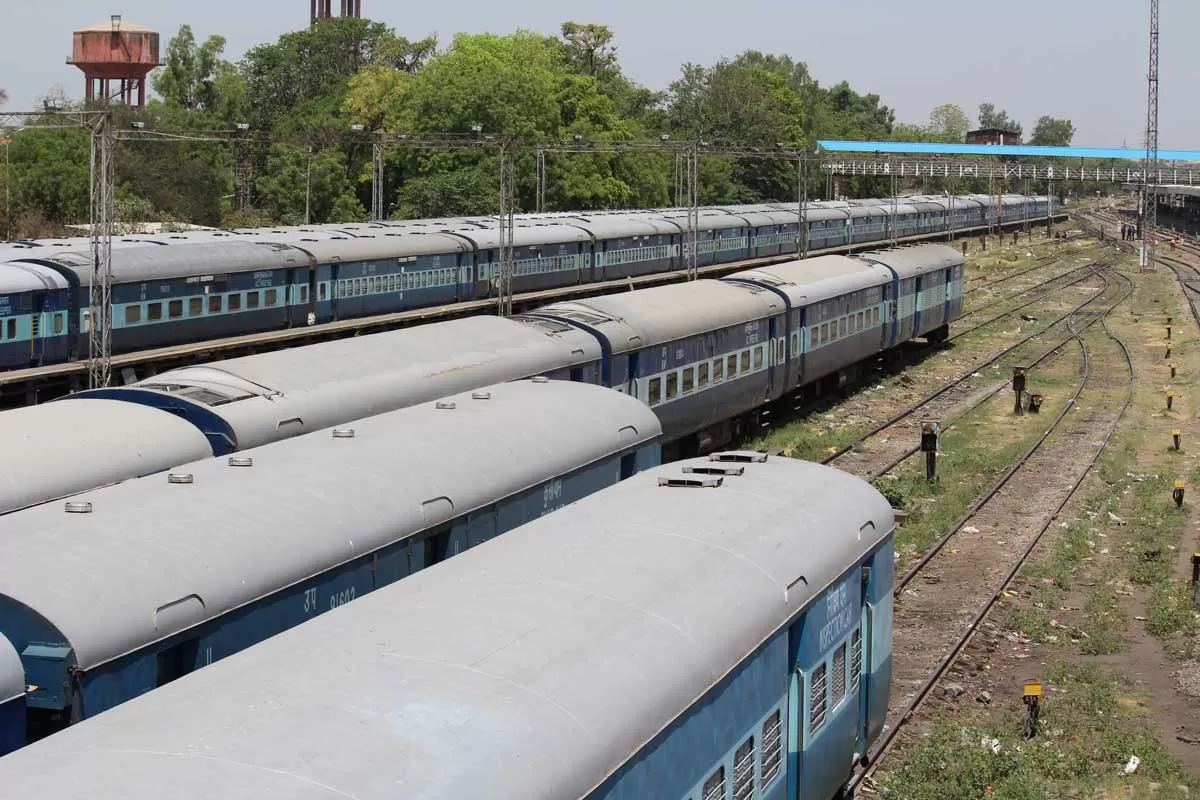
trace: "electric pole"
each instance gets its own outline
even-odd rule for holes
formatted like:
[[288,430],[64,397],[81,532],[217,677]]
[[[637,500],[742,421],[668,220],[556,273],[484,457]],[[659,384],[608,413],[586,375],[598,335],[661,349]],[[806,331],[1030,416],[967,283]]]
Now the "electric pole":
[[1146,148],[1142,197],[1142,245],[1140,268],[1149,271],[1155,269],[1155,247],[1157,212],[1158,123],[1159,97],[1159,39],[1160,33],[1159,0],[1150,0],[1150,44],[1146,136]]

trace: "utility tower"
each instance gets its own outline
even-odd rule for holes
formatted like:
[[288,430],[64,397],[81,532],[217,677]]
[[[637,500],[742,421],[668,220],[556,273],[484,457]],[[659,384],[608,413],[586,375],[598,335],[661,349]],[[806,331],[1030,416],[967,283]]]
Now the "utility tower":
[[[310,0],[310,17],[313,25],[322,20],[330,19],[334,17],[332,5],[333,0]],[[361,18],[361,0],[340,0],[340,17]]]
[[1160,35],[1159,0],[1150,0],[1150,42],[1146,136],[1146,148],[1142,197],[1142,252],[1140,261],[1141,269],[1155,270],[1155,246],[1157,211],[1158,124],[1159,98],[1159,41]]

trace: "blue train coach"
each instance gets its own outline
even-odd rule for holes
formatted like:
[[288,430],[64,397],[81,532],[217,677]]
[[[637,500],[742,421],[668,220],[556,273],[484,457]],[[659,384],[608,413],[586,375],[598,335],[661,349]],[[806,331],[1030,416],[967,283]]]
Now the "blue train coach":
[[11,645],[4,637],[0,636],[0,756],[12,751],[25,744],[26,706],[25,702],[26,686],[23,667],[18,655]]
[[647,471],[439,566],[347,606],[65,733],[0,760],[0,785],[18,797],[149,800],[168,795],[194,799],[323,800],[328,797],[521,800],[745,800],[752,798],[823,800],[835,796],[881,729],[890,680],[893,513],[885,500],[866,483],[831,468],[758,454],[724,453]]
[[46,504],[0,517],[0,634],[19,652],[28,684],[29,736],[35,738],[99,713],[612,484],[659,462],[661,427],[652,412],[637,401],[603,388],[539,377],[457,395],[356,422],[353,427],[311,434],[79,495],[67,504]]

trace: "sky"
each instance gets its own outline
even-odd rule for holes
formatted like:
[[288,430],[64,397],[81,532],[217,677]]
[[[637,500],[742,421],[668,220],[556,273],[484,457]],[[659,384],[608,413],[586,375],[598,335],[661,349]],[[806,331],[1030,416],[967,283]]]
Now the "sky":
[[[554,35],[564,19],[607,24],[614,30],[621,64],[629,77],[654,89],[666,89],[684,62],[710,64],[748,49],[788,55],[806,63],[823,86],[847,79],[858,92],[879,94],[903,122],[925,123],[932,108],[945,102],[961,105],[974,122],[979,103],[991,102],[1023,123],[1027,136],[1041,114],[1070,118],[1076,125],[1075,145],[1099,147],[1144,146],[1149,0],[956,0],[742,0],[733,3],[714,0],[571,0],[409,2],[362,0],[363,15],[388,24],[410,39],[435,33],[444,45],[458,32],[509,32],[520,27]],[[250,48],[308,24],[309,0],[203,0],[191,3],[152,0],[7,0],[0,32],[0,83],[10,94],[7,110],[30,110],[56,84],[75,97],[83,95],[83,74],[68,64],[72,31],[118,14],[163,33],[163,48],[181,24],[191,24],[198,38],[220,33],[228,40],[226,56],[235,61]],[[1200,73],[1200,49],[1189,43],[1200,28],[1200,1],[1162,0],[1160,147],[1200,150],[1200,108],[1191,78]]]

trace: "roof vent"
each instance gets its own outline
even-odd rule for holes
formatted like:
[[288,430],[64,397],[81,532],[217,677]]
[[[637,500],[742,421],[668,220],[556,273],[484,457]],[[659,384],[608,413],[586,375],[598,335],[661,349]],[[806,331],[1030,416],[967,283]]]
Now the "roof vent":
[[339,428],[333,430],[332,435],[334,439],[348,439],[355,438],[357,432],[352,428]]
[[549,378],[545,376],[536,376],[531,379],[532,383],[537,383],[542,384],[550,382]]
[[711,475],[728,476],[742,476],[745,470],[745,466],[713,467],[702,467],[683,467],[681,471],[687,474]]
[[484,391],[476,391],[472,393],[472,399],[479,400],[490,400],[492,396],[490,392]]
[[693,478],[677,477],[660,477],[657,482],[660,487],[683,488],[718,488],[723,485],[724,477],[697,477]]
[[439,401],[435,403],[435,408],[441,410],[453,410],[457,407],[455,402],[451,401]]
[[767,453],[755,451],[733,451],[729,452],[715,453],[709,456],[709,460],[714,462],[729,463],[763,463],[767,461]]
[[253,467],[253,458],[248,456],[232,456],[228,458],[228,465],[232,467]]
[[72,514],[88,514],[92,513],[93,509],[92,503],[88,502],[67,502],[65,505],[66,512]]
[[194,478],[193,474],[187,473],[172,473],[168,475],[168,484],[190,484],[194,483]]

